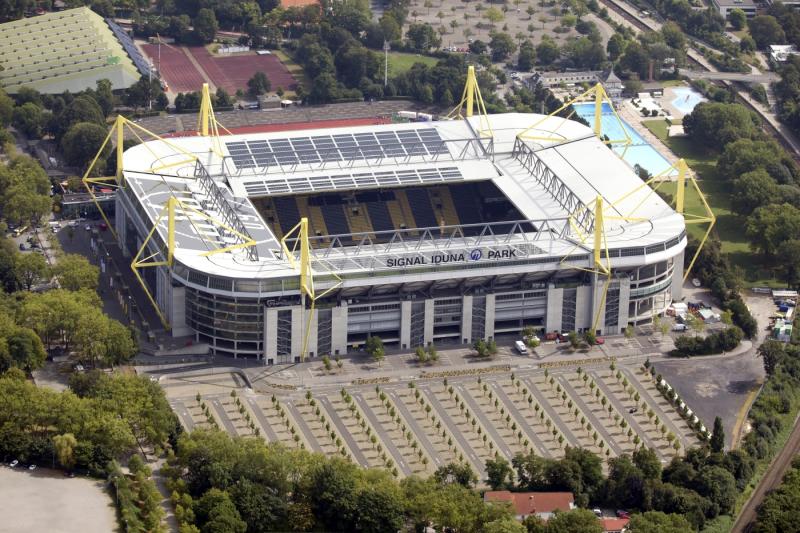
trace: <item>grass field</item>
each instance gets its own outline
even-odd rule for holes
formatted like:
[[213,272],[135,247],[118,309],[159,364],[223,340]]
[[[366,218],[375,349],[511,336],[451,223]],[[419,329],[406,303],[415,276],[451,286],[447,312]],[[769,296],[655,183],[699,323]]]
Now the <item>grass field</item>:
[[[683,157],[699,179],[699,185],[717,219],[714,231],[721,241],[722,251],[728,255],[732,263],[743,270],[746,284],[752,286],[761,286],[768,285],[783,286],[782,282],[776,279],[771,270],[763,267],[760,263],[756,254],[751,251],[744,232],[745,218],[732,212],[730,202],[730,185],[720,178],[716,166],[718,155],[694,144],[687,138],[668,138],[667,133],[667,123],[663,120],[643,121],[642,124],[661,140],[679,157]],[[685,208],[687,213],[702,215],[704,211],[699,197],[691,186],[685,193]],[[708,227],[704,224],[696,224],[687,226],[687,233],[700,239]],[[675,197],[676,183],[665,183],[658,189]]]
[[[310,83],[301,66],[296,63],[293,59],[282,50],[274,50],[273,52],[284,65],[300,86],[307,91],[310,89]],[[286,96],[290,97],[294,95],[294,91],[287,91]]]
[[[388,54],[389,58],[389,77],[407,72],[416,63],[422,63],[432,67],[437,63],[438,59],[433,57],[424,56],[417,54],[409,53],[391,52]],[[383,61],[381,61],[381,65],[383,65]]]

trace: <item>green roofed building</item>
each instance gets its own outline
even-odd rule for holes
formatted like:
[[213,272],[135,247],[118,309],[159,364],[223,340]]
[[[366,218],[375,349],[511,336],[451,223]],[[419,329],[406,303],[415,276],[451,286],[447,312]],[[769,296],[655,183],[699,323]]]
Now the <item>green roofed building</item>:
[[66,91],[76,92],[95,87],[98,80],[109,79],[114,89],[126,89],[140,79],[141,73],[107,22],[87,7],[83,7],[0,24],[0,68],[0,85],[11,95],[25,85],[42,93],[55,94]]

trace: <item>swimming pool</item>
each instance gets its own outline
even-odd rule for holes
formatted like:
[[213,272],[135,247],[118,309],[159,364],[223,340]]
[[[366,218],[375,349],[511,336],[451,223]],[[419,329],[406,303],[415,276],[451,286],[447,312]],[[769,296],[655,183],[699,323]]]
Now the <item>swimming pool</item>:
[[[632,167],[637,164],[652,174],[658,174],[670,167],[670,162],[648,143],[627,123],[623,119],[618,121],[608,103],[603,103],[603,110],[601,119],[602,133],[612,140],[620,140],[625,138],[624,130],[633,141],[629,146],[615,145],[613,149],[619,155]],[[594,119],[594,103],[584,103],[582,104],[573,104],[577,114],[592,125]]]
[[691,113],[696,105],[707,100],[701,94],[692,88],[688,87],[676,87],[671,90],[675,94],[675,98],[671,102],[671,104],[685,115]]

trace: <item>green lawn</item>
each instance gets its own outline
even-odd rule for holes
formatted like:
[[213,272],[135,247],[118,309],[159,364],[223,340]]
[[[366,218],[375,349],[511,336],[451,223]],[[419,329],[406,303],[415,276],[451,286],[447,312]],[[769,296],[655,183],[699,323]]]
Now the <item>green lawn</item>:
[[[304,72],[303,68],[298,64],[283,50],[276,50],[272,52],[283,64],[298,83],[301,86],[306,90],[310,90],[310,83]],[[286,91],[286,96],[290,97],[296,94],[292,91]]]
[[[699,179],[698,183],[717,219],[714,231],[721,241],[722,251],[728,255],[732,264],[742,268],[747,285],[757,286],[770,285],[783,286],[782,282],[776,279],[771,270],[763,267],[755,254],[751,251],[743,230],[745,219],[732,212],[730,205],[730,186],[719,177],[716,166],[718,155],[695,145],[687,138],[667,138],[667,123],[663,120],[643,121],[642,124],[667,145],[679,157],[683,157]],[[704,215],[704,209],[694,189],[689,186],[684,197],[686,213]],[[687,225],[687,233],[699,239],[708,227],[704,224]],[[658,189],[675,196],[676,183],[665,183]]]
[[[388,53],[389,59],[389,76],[395,76],[407,72],[416,63],[423,63],[429,66],[434,66],[438,60],[437,58],[410,53],[392,52]],[[383,65],[383,61],[381,61],[381,65]]]

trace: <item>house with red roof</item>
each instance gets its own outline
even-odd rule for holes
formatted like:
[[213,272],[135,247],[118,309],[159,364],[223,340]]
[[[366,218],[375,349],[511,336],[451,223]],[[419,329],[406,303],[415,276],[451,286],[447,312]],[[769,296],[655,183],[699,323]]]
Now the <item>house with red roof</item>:
[[549,519],[555,511],[568,511],[575,508],[573,493],[567,492],[521,492],[499,491],[487,491],[484,495],[484,502],[510,502],[517,519],[522,520],[527,516],[534,515],[544,520]]
[[604,531],[604,533],[625,533],[630,519],[628,518],[618,518],[599,518]]

